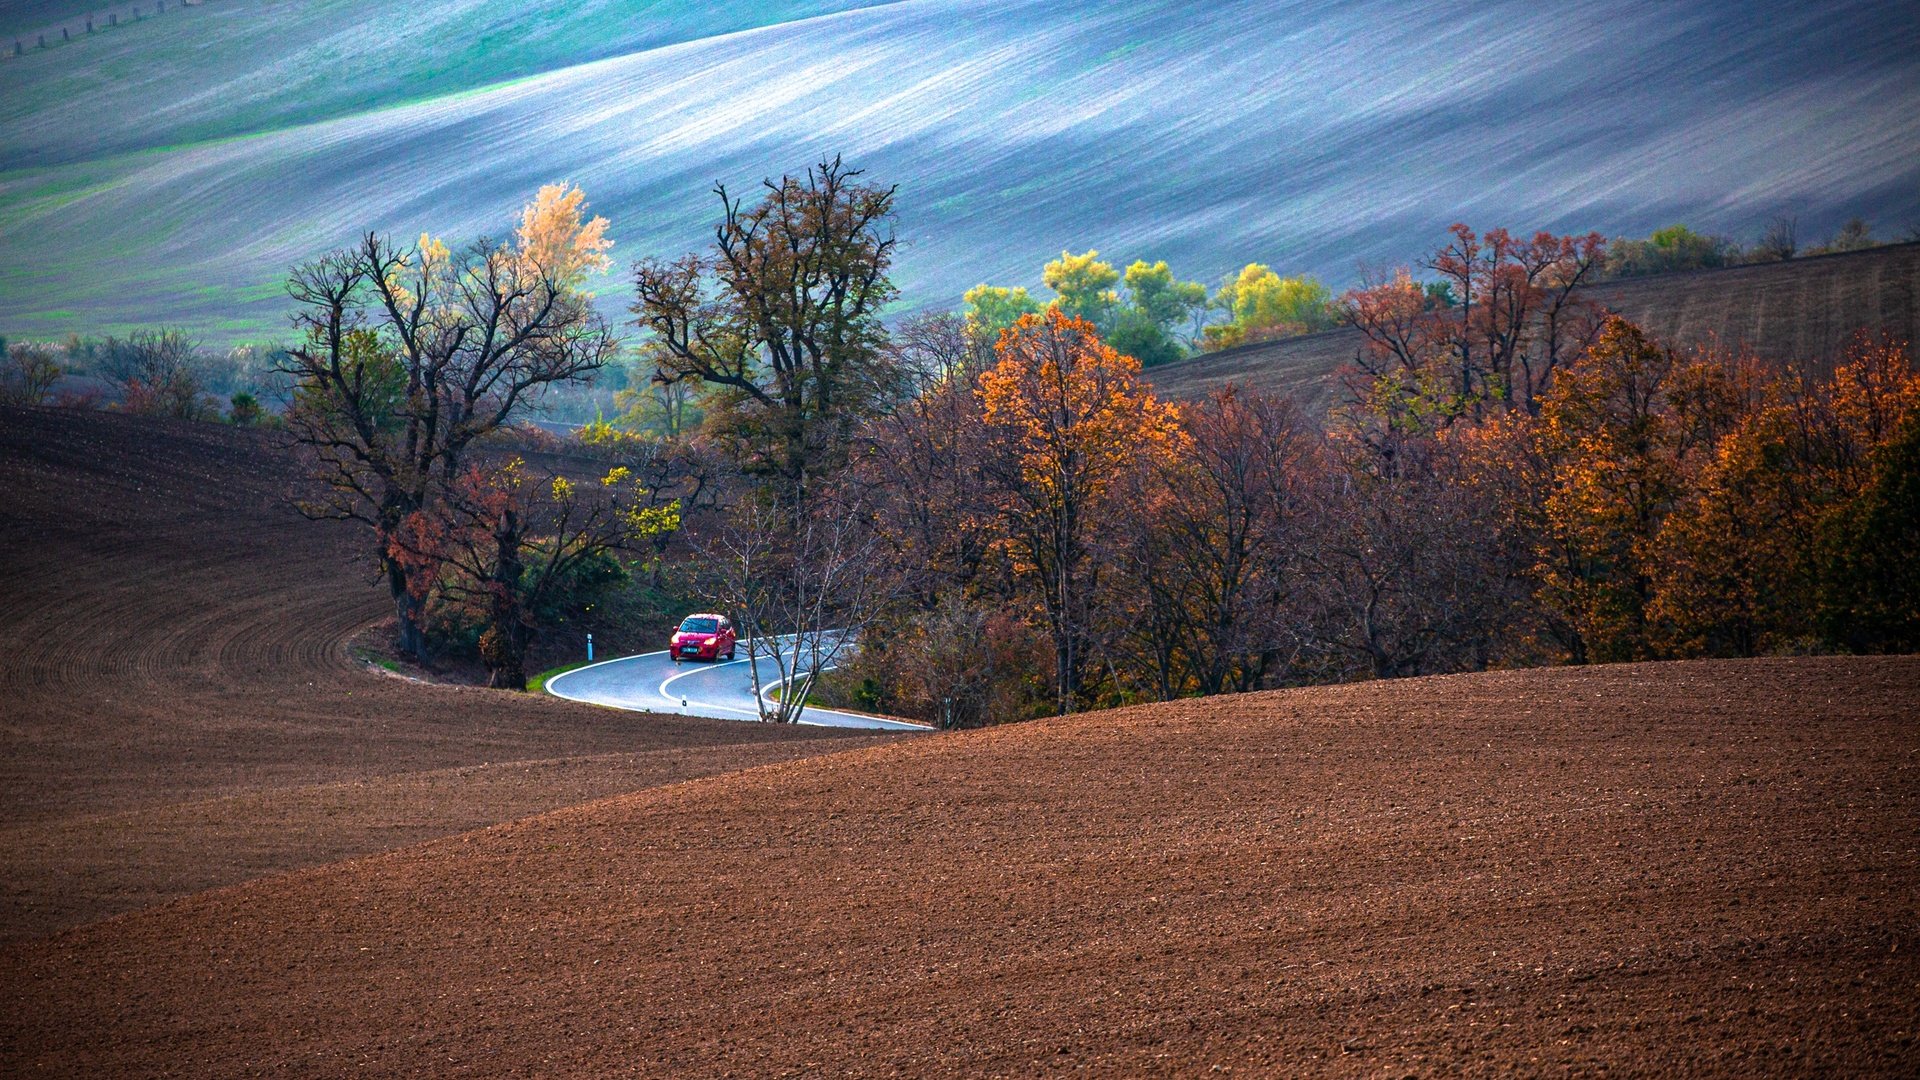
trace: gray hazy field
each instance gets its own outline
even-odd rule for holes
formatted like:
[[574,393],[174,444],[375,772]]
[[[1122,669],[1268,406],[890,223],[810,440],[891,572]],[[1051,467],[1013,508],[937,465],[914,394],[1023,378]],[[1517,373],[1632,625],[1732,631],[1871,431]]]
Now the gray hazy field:
[[[42,0],[8,16],[7,34],[26,35],[26,54],[0,62],[0,332],[32,336],[169,321],[217,342],[278,331],[286,267],[368,228],[459,237],[503,232],[538,184],[571,179],[612,222],[619,260],[684,252],[707,239],[716,179],[741,188],[834,151],[902,189],[900,281],[906,305],[949,304],[978,281],[1037,284],[1040,263],[1065,248],[1170,260],[1181,275],[1212,280],[1251,259],[1349,284],[1360,262],[1406,261],[1433,247],[1449,222],[1637,235],[1674,221],[1750,234],[1772,213],[1795,213],[1808,237],[1861,213],[1889,234],[1920,221],[1920,24],[1903,4],[1575,2],[1119,3],[785,3],[736,5],[587,3],[559,8],[457,0],[294,3],[271,0],[206,0],[40,50],[33,38],[98,9]],[[601,286],[611,313],[623,309],[626,290],[614,279]]]

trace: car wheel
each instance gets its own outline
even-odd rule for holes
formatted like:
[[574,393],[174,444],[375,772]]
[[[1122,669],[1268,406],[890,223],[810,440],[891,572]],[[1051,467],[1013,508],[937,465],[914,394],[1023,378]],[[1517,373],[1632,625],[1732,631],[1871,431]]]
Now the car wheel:
[[726,656],[727,662],[732,662],[735,658],[735,651],[731,648]]

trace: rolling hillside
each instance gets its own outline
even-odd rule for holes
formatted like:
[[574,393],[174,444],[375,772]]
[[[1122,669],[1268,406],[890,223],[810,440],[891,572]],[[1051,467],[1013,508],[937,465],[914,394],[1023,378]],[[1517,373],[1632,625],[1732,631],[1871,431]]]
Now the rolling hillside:
[[43,933],[263,875],[375,852],[638,788],[858,745],[833,732],[616,712],[549,698],[389,679],[352,657],[347,640],[391,611],[368,566],[366,537],[354,528],[302,520],[288,501],[297,474],[291,455],[267,433],[98,413],[0,408],[0,482],[11,495],[0,512],[0,710],[0,941]]
[[611,712],[560,700],[392,680],[355,661],[346,640],[383,611],[358,534],[297,518],[284,501],[295,471],[269,433],[100,413],[0,408],[0,641],[0,1076],[808,1076],[1590,1073],[1911,1076],[1920,1062],[1920,839],[1920,657],[1809,657],[1492,672],[1176,701],[909,741]]
[[1169,703],[919,740],[658,788],[379,855],[216,891],[0,951],[0,1072],[35,1075],[852,1076],[1540,1075],[1911,1076],[1920,1059],[1920,915],[1919,770],[1920,659],[1906,656],[1629,665],[1400,680]]
[[[1795,211],[1810,234],[1860,212],[1890,230],[1920,216],[1915,20],[1895,1],[1816,9],[1770,0],[1678,7],[1646,0],[1560,4],[1298,0],[1193,5],[1151,0],[1114,4],[931,0],[853,7],[844,3],[729,6],[722,22],[692,3],[501,8],[469,0],[368,4],[213,0],[0,64],[0,330],[20,336],[179,322],[214,343],[282,331],[286,267],[367,227],[458,236],[502,231],[537,184],[570,178],[611,218],[619,258],[676,253],[704,242],[714,180],[741,188],[834,151],[901,187],[905,305],[949,304],[977,281],[1033,282],[1043,261],[1065,248],[1170,260],[1186,276],[1213,279],[1252,258],[1346,282],[1357,260],[1391,261],[1422,250],[1449,221],[1637,234],[1676,220],[1746,232],[1773,211]],[[613,279],[603,285],[610,313],[624,311],[624,289]]]
[[[1665,343],[1681,348],[1715,343],[1748,349],[1769,360],[1823,363],[1837,358],[1857,331],[1884,333],[1909,343],[1920,342],[1920,243],[1760,265],[1605,282],[1585,290],[1588,298],[1644,327]],[[1339,395],[1337,371],[1352,360],[1364,342],[1357,330],[1344,329],[1290,339],[1242,346],[1154,368],[1147,372],[1158,391],[1169,397],[1194,398],[1230,383],[1293,396],[1314,411],[1324,411]]]

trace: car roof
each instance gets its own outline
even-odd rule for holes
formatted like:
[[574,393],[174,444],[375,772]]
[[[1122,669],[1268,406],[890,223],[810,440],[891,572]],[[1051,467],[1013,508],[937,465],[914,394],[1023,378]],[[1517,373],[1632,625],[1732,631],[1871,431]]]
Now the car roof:
[[723,620],[727,617],[716,613],[706,612],[698,612],[689,614],[683,617],[683,622],[687,619],[700,618],[710,618],[719,620]]

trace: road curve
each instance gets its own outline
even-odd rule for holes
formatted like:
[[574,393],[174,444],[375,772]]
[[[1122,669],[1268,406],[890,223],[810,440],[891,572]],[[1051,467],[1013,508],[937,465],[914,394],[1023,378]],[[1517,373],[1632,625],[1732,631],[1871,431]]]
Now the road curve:
[[[756,721],[760,718],[754,702],[749,661],[744,658],[729,662],[674,662],[667,651],[659,651],[594,663],[547,679],[546,691],[570,700],[638,711]],[[799,722],[804,725],[893,730],[928,731],[922,724],[807,707]],[[762,658],[761,676],[769,686],[778,676],[770,659]]]

